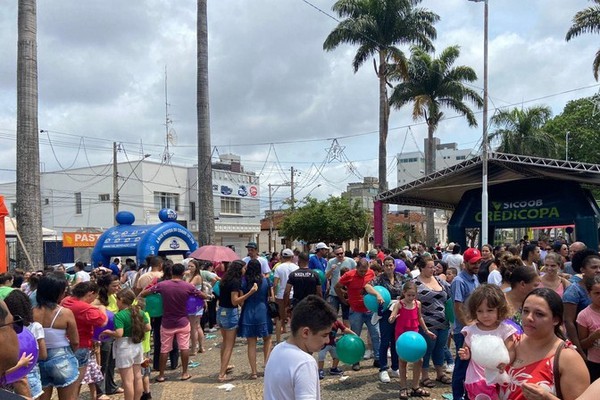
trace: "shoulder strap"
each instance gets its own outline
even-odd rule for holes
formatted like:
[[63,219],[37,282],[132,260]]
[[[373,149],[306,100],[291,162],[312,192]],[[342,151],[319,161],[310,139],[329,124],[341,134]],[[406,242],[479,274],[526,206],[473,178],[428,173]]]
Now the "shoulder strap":
[[561,342],[557,347],[556,351],[555,352],[553,366],[553,372],[554,380],[556,395],[558,398],[562,398],[562,395],[560,385],[560,380],[559,361],[559,357],[562,350],[565,346],[565,342],[561,340]]
[[57,311],[52,320],[50,326],[50,328],[53,328],[54,323],[63,308],[62,306],[59,306]]

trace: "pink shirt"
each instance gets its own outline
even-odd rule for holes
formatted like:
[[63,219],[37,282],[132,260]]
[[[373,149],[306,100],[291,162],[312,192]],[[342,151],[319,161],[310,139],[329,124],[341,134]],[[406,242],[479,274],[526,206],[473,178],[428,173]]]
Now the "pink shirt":
[[[576,320],[577,324],[587,328],[590,335],[593,331],[600,330],[600,313],[592,309],[590,304],[590,306],[588,306],[579,313]],[[596,340],[593,345],[587,350],[588,360],[596,363],[600,363],[600,340]]]

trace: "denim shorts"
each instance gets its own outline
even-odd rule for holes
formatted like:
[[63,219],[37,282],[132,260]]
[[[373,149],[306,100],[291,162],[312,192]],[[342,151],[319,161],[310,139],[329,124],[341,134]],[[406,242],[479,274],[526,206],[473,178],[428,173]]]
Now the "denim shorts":
[[78,368],[78,361],[70,347],[47,349],[48,356],[46,360],[39,361],[41,381],[42,387],[52,386],[58,388],[66,387],[77,381],[79,373]]
[[39,397],[43,394],[43,391],[41,383],[40,372],[38,365],[36,364],[33,368],[27,375],[27,380],[31,395],[32,398],[35,399]]
[[217,314],[218,323],[221,328],[225,330],[230,330],[238,328],[239,317],[238,308],[227,308],[219,307]]
[[90,353],[90,349],[86,348],[78,348],[74,353],[78,363],[78,367],[81,368],[86,367],[89,361]]

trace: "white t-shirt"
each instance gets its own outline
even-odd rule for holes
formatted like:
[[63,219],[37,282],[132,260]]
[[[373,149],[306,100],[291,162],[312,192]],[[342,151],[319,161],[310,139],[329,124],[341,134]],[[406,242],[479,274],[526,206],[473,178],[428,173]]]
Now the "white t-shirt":
[[[261,264],[261,271],[263,274],[267,274],[270,273],[271,270],[269,266],[268,262],[265,258],[261,257],[258,257],[257,259]],[[252,259],[248,256],[247,256],[243,258],[244,263],[248,264],[248,262]]]
[[288,278],[290,273],[298,269],[300,267],[295,264],[291,262],[286,262],[278,265],[274,270],[274,274],[275,278],[279,278],[279,282],[277,286],[277,291],[274,296],[278,299],[283,299],[285,290],[287,284]]
[[463,258],[463,256],[459,254],[451,254],[446,257],[446,262],[448,267],[452,267],[456,268],[458,272],[461,272],[462,268]]
[[75,277],[75,281],[79,280],[79,282],[86,282],[90,281],[90,275],[86,272],[82,270],[83,271],[80,271],[76,272]]
[[26,327],[33,335],[36,340],[36,346],[38,346],[39,348],[37,341],[40,339],[44,339],[45,337],[45,333],[44,329],[40,323],[38,322],[33,322],[28,326]]
[[496,270],[491,271],[488,276],[487,283],[490,284],[495,284],[499,286],[501,286],[502,282],[502,277],[500,271],[496,269]]
[[264,373],[264,400],[320,400],[320,386],[317,363],[313,356],[305,352],[296,346],[285,341],[275,346],[270,355]]

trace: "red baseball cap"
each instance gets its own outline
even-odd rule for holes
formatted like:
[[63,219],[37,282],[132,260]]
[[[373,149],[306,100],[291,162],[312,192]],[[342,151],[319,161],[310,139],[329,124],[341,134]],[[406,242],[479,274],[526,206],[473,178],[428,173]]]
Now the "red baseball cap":
[[482,259],[481,254],[479,250],[475,248],[470,248],[466,249],[463,255],[463,258],[464,262],[470,263],[472,264],[476,263]]

